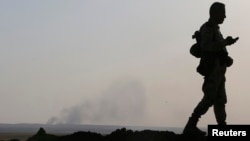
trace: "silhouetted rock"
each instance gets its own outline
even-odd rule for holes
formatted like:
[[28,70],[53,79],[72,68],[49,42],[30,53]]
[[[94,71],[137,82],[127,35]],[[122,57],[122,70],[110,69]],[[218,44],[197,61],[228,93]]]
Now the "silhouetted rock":
[[82,140],[91,141],[103,141],[103,136],[100,134],[90,132],[86,132],[81,131],[74,133],[70,135],[63,136],[59,138],[59,141],[84,141]]
[[172,140],[174,141],[176,137],[176,134],[172,132],[164,131],[150,131],[152,130],[137,131],[133,132],[132,130],[127,130],[124,128],[120,129],[118,129],[105,137],[106,140],[109,141],[136,141],[140,140],[145,141],[167,141],[165,140],[172,141]]
[[30,137],[27,141],[84,141],[82,140],[91,141],[141,141],[191,141],[206,141],[207,137],[204,136],[196,137],[179,134],[169,131],[156,131],[150,130],[136,131],[128,130],[125,128],[118,129],[107,135],[103,135],[98,133],[90,132],[79,131],[72,134],[61,136],[57,136],[49,134],[47,134],[45,130],[41,127],[38,132],[34,136]]
[[37,135],[45,135],[46,133],[46,131],[42,128],[41,127],[37,133]]
[[48,134],[46,132],[43,128],[40,128],[38,132],[33,136],[28,139],[27,141],[58,141],[59,137],[54,135]]

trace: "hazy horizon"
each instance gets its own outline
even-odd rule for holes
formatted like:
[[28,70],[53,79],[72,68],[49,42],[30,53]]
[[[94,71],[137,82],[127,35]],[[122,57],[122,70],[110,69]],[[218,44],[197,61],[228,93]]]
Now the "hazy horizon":
[[[199,61],[189,54],[189,48],[194,42],[192,35],[201,25],[208,20],[209,8],[213,0],[204,1],[196,0],[183,1],[141,0],[136,1],[130,0],[123,1],[109,0],[102,1],[94,0],[72,0],[68,1],[54,0],[39,0],[35,1],[29,0],[0,0],[0,7],[1,28],[0,37],[0,108],[1,114],[0,123],[32,123],[55,124],[82,124],[115,125],[160,126],[183,127],[187,121],[194,107],[200,100],[203,94],[201,88],[203,78],[195,71]],[[239,40],[235,45],[228,47],[229,54],[234,60],[234,64],[228,69],[226,86],[228,98],[227,110],[228,124],[250,124],[250,114],[246,111],[249,106],[250,79],[248,75],[250,68],[247,64],[250,59],[248,52],[250,52],[248,34],[250,30],[250,21],[248,17],[250,1],[241,1],[219,0],[226,4],[226,13],[227,17],[220,28],[224,36],[239,36]],[[205,127],[216,122],[211,108],[208,113],[201,118],[198,126]]]

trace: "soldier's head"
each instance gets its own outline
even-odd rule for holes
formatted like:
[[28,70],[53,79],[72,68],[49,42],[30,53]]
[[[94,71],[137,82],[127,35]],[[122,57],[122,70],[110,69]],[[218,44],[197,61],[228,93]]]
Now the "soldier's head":
[[219,2],[215,2],[211,5],[209,13],[210,15],[210,19],[217,24],[222,24],[224,20],[226,17],[226,15],[225,4]]

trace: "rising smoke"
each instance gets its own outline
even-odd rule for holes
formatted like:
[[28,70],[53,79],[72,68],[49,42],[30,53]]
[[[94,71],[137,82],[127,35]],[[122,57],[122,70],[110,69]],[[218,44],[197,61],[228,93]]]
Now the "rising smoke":
[[79,104],[72,107],[68,108],[62,110],[60,116],[50,118],[47,123],[50,124],[111,124],[115,125],[124,124],[137,124],[142,121],[145,116],[146,112],[146,99],[145,90],[143,86],[140,82],[136,81],[129,81],[120,81],[116,82],[109,88],[104,92],[103,92],[101,97],[97,99],[91,100],[86,100]]

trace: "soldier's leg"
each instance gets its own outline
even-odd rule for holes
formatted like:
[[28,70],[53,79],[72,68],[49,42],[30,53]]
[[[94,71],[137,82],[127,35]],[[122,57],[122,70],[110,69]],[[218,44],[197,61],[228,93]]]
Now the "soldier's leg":
[[219,125],[226,125],[226,106],[225,106],[227,102],[226,92],[225,87],[225,81],[223,81],[219,87],[218,92],[218,96],[214,104],[214,112],[216,120]]
[[217,104],[215,104],[214,107],[214,111],[216,120],[219,126],[220,125],[226,125],[226,115],[225,104],[219,103]]
[[207,112],[209,108],[213,105],[214,101],[214,96],[217,92],[217,86],[216,82],[213,81],[213,79],[205,79],[204,83],[203,84],[202,89],[204,93],[204,95],[202,99],[195,108],[185,127],[184,129],[184,133],[189,133],[190,135],[190,132],[195,132],[195,131],[199,133],[200,134],[205,134],[197,128],[197,124],[199,120],[199,118]]
[[215,78],[211,77],[213,78],[209,78],[205,79],[204,84],[203,82],[202,90],[204,94],[203,98],[202,99],[199,103],[194,110],[192,114],[192,117],[197,118],[199,118],[208,111],[208,110],[214,103],[216,99],[216,95],[218,92],[219,85]]

